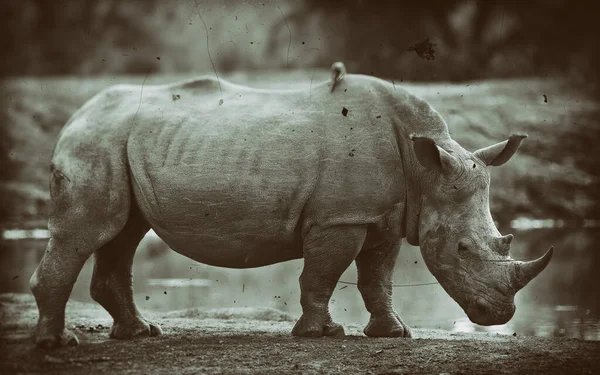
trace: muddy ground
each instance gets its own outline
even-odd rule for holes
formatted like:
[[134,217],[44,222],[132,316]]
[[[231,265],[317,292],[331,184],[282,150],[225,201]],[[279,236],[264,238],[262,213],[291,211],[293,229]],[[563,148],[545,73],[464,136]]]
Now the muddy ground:
[[77,334],[80,340],[79,346],[47,351],[35,349],[29,335],[38,315],[34,299],[28,294],[1,294],[0,301],[3,313],[0,337],[0,374],[45,372],[71,374],[124,373],[164,374],[171,373],[244,374],[399,374],[409,373],[440,374],[495,374],[600,373],[600,342],[571,339],[528,337],[482,333],[452,333],[436,330],[414,329],[414,339],[368,338],[362,335],[360,324],[345,325],[347,336],[343,338],[300,339],[289,335],[295,319],[274,309],[228,309],[204,311],[196,309],[164,313],[145,311],[146,317],[156,321],[162,326],[164,334],[158,337],[125,341],[109,339],[110,317],[99,305],[70,301],[67,308],[67,326]]

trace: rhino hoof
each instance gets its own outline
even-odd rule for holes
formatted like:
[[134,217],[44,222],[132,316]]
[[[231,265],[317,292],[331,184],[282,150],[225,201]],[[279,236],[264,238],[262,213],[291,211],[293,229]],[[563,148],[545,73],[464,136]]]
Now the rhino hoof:
[[149,337],[161,335],[162,331],[159,325],[141,320],[131,324],[115,323],[112,328],[110,332],[109,337],[117,339],[127,339]]
[[316,338],[326,336],[345,336],[344,328],[339,324],[330,321],[324,324],[322,324],[312,321],[310,321],[302,316],[297,322],[292,331],[292,335],[300,337],[309,337]]
[[370,337],[401,337],[412,338],[412,333],[410,327],[409,327],[398,319],[394,318],[374,318],[372,317],[363,332]]
[[340,337],[345,336],[345,332],[343,326],[339,324],[332,322],[331,322],[325,326],[323,330],[323,335],[326,336],[333,336]]
[[35,339],[36,347],[44,349],[50,349],[68,346],[75,346],[79,344],[77,336],[67,329],[63,329],[63,331],[59,334],[44,334],[38,335]]

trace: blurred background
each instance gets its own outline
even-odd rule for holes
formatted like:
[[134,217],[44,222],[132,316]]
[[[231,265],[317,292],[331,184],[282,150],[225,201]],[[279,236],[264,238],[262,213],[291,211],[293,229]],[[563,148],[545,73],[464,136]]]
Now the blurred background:
[[[326,1],[320,0],[282,1],[173,0],[169,1],[147,0],[134,1],[100,0],[50,2],[42,0],[7,1],[0,16],[3,31],[1,71],[8,75],[50,75],[149,74],[211,71],[211,61],[207,59],[206,40],[208,30],[213,63],[221,73],[270,69],[299,69],[328,68],[332,61],[344,61],[349,71],[408,80],[451,81],[497,77],[566,75],[583,82],[597,78],[599,49],[596,37],[600,29],[591,2],[581,1],[575,6],[564,0],[535,0],[529,1],[423,0],[418,2],[382,0],[375,6],[367,0]],[[414,52],[408,54],[406,50],[428,38],[435,51],[431,60],[424,61]],[[209,30],[204,27],[198,13],[202,16]]]
[[[600,136],[598,95],[599,33],[593,2],[541,1],[378,1],[376,6],[366,0],[326,1],[122,1],[112,0],[64,1],[25,0],[4,2],[0,18],[0,45],[4,55],[0,62],[0,194],[0,292],[28,293],[27,281],[40,260],[47,241],[48,168],[55,137],[74,111],[100,90],[116,83],[165,83],[205,73],[252,86],[309,89],[311,82],[329,79],[329,68],[334,61],[343,61],[350,73],[371,74],[410,90],[429,101],[447,121],[453,138],[470,151],[503,140],[516,131],[530,134],[512,162],[493,171],[490,202],[493,216],[502,233],[514,232],[513,258],[533,260],[553,244],[557,251],[547,270],[517,295],[517,314],[507,325],[489,328],[473,325],[439,285],[400,286],[395,289],[395,305],[410,326],[462,331],[483,330],[530,335],[555,335],[600,340],[600,273],[599,226],[600,158],[596,151]],[[233,270],[204,266],[171,251],[151,232],[139,247],[134,267],[136,299],[141,308],[166,309],[272,306],[296,317],[300,315],[298,278],[302,264],[301,260],[254,270]],[[355,286],[341,284],[331,302],[333,317],[345,323],[367,323],[368,317]],[[396,284],[415,284],[436,281],[424,265],[418,249],[404,244],[396,272]],[[87,289],[91,274],[90,260],[80,276],[71,298],[91,302]],[[354,265],[341,280],[356,281]]]

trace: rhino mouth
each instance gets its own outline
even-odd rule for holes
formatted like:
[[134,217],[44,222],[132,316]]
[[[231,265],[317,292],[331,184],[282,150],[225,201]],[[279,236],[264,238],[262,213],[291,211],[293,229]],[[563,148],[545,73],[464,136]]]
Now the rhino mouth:
[[468,317],[473,323],[484,326],[500,325],[508,322],[513,316],[516,309],[513,301],[507,302],[493,303],[482,297],[478,297],[469,303],[464,310]]

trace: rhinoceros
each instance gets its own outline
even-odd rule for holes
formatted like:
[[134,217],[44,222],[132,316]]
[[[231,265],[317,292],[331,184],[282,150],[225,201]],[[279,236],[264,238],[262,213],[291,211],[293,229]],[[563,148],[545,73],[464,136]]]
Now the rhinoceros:
[[514,295],[546,267],[552,256],[552,249],[535,261],[516,261],[508,255],[513,235],[500,235],[489,211],[489,167],[504,164],[516,151],[525,135],[513,135],[507,140],[470,153],[451,138],[445,121],[426,101],[379,78],[347,73],[330,91],[331,82],[323,82],[304,89],[255,89],[207,76],[166,85],[116,85],[96,95],[74,114],[61,131],[53,153],[50,174],[49,241],[44,255],[30,282],[40,313],[35,335],[37,346],[50,347],[78,344],[78,339],[64,325],[65,305],[84,262],[92,253],[96,254],[90,294],[115,320],[109,336],[120,339],[161,334],[160,326],[143,318],[133,301],[132,262],[139,241],[151,228],[175,251],[203,264],[234,268],[251,268],[302,258],[305,264],[300,279],[302,313],[291,334],[306,337],[344,335],[344,328],[332,320],[327,305],[341,275],[354,260],[358,271],[358,287],[371,318],[363,332],[372,337],[411,337],[411,331],[392,306],[392,278],[402,239],[419,246],[428,269],[474,323],[485,325],[504,324],[514,315]]

